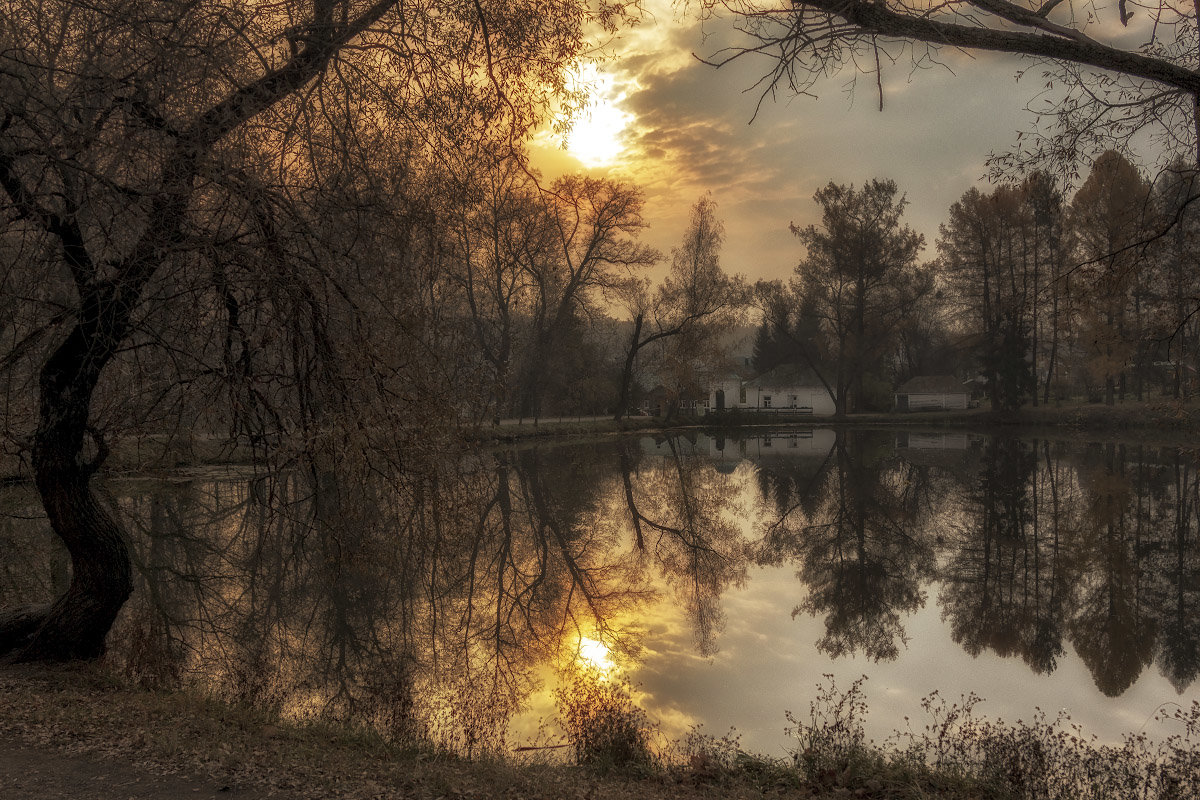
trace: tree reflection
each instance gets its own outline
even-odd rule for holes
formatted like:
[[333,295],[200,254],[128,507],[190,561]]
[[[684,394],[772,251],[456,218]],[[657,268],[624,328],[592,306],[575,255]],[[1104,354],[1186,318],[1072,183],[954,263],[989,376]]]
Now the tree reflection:
[[1177,450],[1170,461],[1170,479],[1174,503],[1167,502],[1168,525],[1164,526],[1166,540],[1152,557],[1151,570],[1161,581],[1155,606],[1161,610],[1160,626],[1161,636],[1158,658],[1161,671],[1181,694],[1200,674],[1200,542],[1197,535],[1200,530],[1200,476],[1192,463]]
[[952,529],[951,552],[943,577],[944,587],[939,598],[954,639],[972,656],[987,648],[1003,656],[1018,655],[1037,673],[1050,673],[1063,653],[1064,606],[1072,581],[1071,564],[1064,551],[1062,538],[1070,526],[1062,514],[1071,504],[1063,503],[1063,477],[1055,470],[1047,450],[1047,471],[1038,481],[1036,444],[1010,437],[993,437],[984,448],[977,477],[966,487],[962,497],[963,518]]
[[707,457],[696,450],[694,440],[668,436],[658,442],[664,456],[644,465],[636,440],[628,440],[621,449],[620,462],[626,511],[635,533],[637,547],[665,577],[691,620],[694,642],[700,655],[711,656],[718,650],[717,638],[725,625],[719,597],[728,587],[744,582],[749,562],[749,546],[736,521],[745,512],[737,498],[737,483],[715,470]]
[[[612,486],[612,466],[565,450],[530,449],[486,454],[429,468],[401,484],[367,480],[345,469],[315,468],[273,476],[184,481],[122,496],[122,510],[139,523],[137,556],[142,586],[119,625],[108,657],[115,667],[146,682],[190,681],[231,700],[280,710],[289,715],[355,720],[397,737],[419,732],[465,753],[503,746],[508,721],[540,682],[541,666],[556,659],[566,638],[601,629],[651,596],[645,582],[621,551],[621,529],[600,519],[601,500]],[[605,641],[619,642],[622,632],[610,632]]]
[[1140,457],[1132,464],[1134,476],[1128,475],[1125,445],[1108,444],[1099,449],[1083,477],[1084,524],[1081,554],[1086,562],[1076,613],[1070,625],[1071,641],[1091,671],[1099,689],[1108,696],[1118,696],[1131,686],[1153,657],[1158,626],[1150,605],[1150,576],[1143,570],[1142,559],[1152,505],[1147,498],[1146,472],[1152,468]]
[[[1035,673],[1051,673],[1072,645],[1104,694],[1121,694],[1152,663],[1182,693],[1200,676],[1200,477],[1192,454],[1178,449],[992,438],[799,429],[770,437],[715,442],[699,435],[425,455],[398,474],[330,459],[271,474],[229,472],[107,482],[104,488],[133,531],[139,590],[114,629],[106,658],[110,668],[143,685],[191,684],[229,700],[301,715],[353,721],[396,737],[420,735],[466,754],[503,747],[511,718],[529,703],[553,669],[603,652],[609,666],[636,663],[644,626],[664,601],[684,611],[699,655],[716,653],[726,618],[723,597],[760,567],[792,567],[807,592],[792,614],[811,614],[825,623],[817,647],[827,655],[895,659],[908,641],[904,618],[924,606],[928,585],[939,581],[939,603],[954,640],[968,652],[1021,658]],[[42,601],[67,579],[65,560],[36,512],[32,492],[7,486],[0,509],[0,587],[7,607]]]
[[916,475],[921,468],[870,451],[871,439],[839,431],[834,446],[834,465],[825,486],[822,505],[796,541],[800,564],[799,577],[808,587],[808,597],[792,612],[825,615],[826,634],[816,643],[819,649],[835,657],[861,652],[873,660],[893,660],[907,640],[901,616],[920,609],[925,601],[924,584],[931,578],[935,562],[926,522],[928,509],[920,500],[923,482]]

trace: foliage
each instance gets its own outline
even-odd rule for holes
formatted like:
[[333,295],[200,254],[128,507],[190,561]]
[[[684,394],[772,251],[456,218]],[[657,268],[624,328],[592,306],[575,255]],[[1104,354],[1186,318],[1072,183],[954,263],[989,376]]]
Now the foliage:
[[864,408],[864,377],[884,359],[889,343],[911,306],[933,289],[929,273],[916,264],[925,239],[900,221],[907,202],[893,180],[870,180],[861,189],[831,183],[815,192],[814,199],[822,208],[822,226],[790,227],[806,248],[806,258],[797,266],[794,290],[819,321],[822,336],[826,338],[833,365],[832,390],[837,413]]
[[968,777],[987,789],[992,796],[1052,800],[1101,800],[1114,797],[1145,797],[1178,798],[1194,796],[1200,789],[1200,772],[1196,746],[1200,738],[1200,703],[1158,711],[1155,723],[1182,727],[1156,743],[1143,734],[1127,734],[1120,745],[1101,744],[1070,723],[1070,718],[1062,714],[1050,720],[1040,711],[1030,723],[1006,724],[978,718],[973,711],[981,699],[971,694],[958,703],[949,703],[935,691],[921,701],[930,721],[923,730],[898,733],[893,741],[901,752],[938,772]]
[[1015,311],[1007,310],[1003,314],[997,340],[988,341],[980,355],[980,363],[985,373],[995,381],[994,394],[996,402],[993,410],[1016,411],[1036,392],[1036,384],[1032,369],[1031,344],[1027,328]]
[[875,766],[877,755],[868,746],[862,724],[868,708],[862,687],[866,680],[865,676],[856,679],[846,691],[840,693],[831,674],[826,674],[827,686],[819,686],[815,696],[810,702],[808,721],[797,720],[790,711],[785,713],[788,720],[794,727],[789,732],[797,741],[797,748],[793,756],[797,767],[809,782],[819,785],[833,783],[843,777]]
[[1086,311],[1083,316],[1083,339],[1088,342],[1087,367],[1092,376],[1105,384],[1105,400],[1108,405],[1114,404],[1117,380],[1123,395],[1125,371],[1136,351],[1135,342],[1144,336],[1139,310],[1132,306],[1145,295],[1150,270],[1143,268],[1143,249],[1137,245],[1152,213],[1149,203],[1150,187],[1133,164],[1116,152],[1108,151],[1096,161],[1087,179],[1071,201],[1071,219],[1078,242],[1080,262],[1078,270],[1085,286]]
[[[1039,172],[1020,185],[1003,185],[986,194],[972,187],[949,209],[949,219],[941,226],[938,242],[940,276],[947,291],[946,302],[954,315],[969,352],[983,373],[993,411],[1011,410],[1036,397],[1036,375],[1041,363],[1046,362],[1047,383],[1063,364],[1059,344],[1072,320],[1067,307],[1069,298],[1061,194],[1050,179]],[[1038,344],[1049,338],[1046,355]]]
[[594,668],[576,666],[555,691],[555,699],[559,715],[558,719],[572,748],[577,763],[594,767],[602,771],[611,770],[647,769],[655,765],[657,760],[651,749],[652,724],[644,711],[635,704],[629,684],[606,675]]

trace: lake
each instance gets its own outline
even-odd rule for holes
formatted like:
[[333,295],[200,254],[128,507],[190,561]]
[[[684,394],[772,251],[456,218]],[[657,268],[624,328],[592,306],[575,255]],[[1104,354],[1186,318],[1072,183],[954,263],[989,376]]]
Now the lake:
[[[847,687],[864,674],[870,736],[925,726],[921,700],[935,690],[949,702],[975,693],[978,714],[1010,721],[1060,713],[1107,742],[1141,730],[1157,736],[1156,710],[1195,700],[1200,669],[1200,465],[1193,450],[1137,443],[993,436],[963,431],[835,430],[813,426],[747,437],[694,434],[524,446],[416,460],[396,476],[325,465],[267,475],[227,469],[103,481],[102,492],[123,512],[132,533],[138,588],[111,634],[106,668],[147,687],[183,685],[297,718],[322,717],[369,726],[388,735],[421,734],[467,754],[558,741],[554,688],[564,670],[583,664],[607,680],[623,680],[666,738],[681,737],[696,725],[717,736],[735,727],[743,749],[781,757],[792,747],[785,710],[803,719],[818,685]],[[68,561],[48,532],[32,489],[12,486],[3,492],[3,605],[47,600],[66,584]]]

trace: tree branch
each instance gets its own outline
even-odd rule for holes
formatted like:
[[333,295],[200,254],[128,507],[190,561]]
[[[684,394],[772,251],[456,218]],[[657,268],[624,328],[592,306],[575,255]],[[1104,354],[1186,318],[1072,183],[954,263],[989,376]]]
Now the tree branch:
[[[796,59],[799,45],[809,41],[815,49],[818,41],[809,37],[808,30],[815,26],[801,17],[808,9],[850,22],[853,29],[822,32],[820,40],[848,39],[860,33],[923,41],[932,44],[1028,55],[1076,63],[1154,81],[1193,94],[1200,94],[1200,73],[1163,59],[1122,50],[1097,42],[1077,32],[1047,22],[1045,18],[1001,0],[972,0],[975,7],[1016,23],[1038,28],[1042,33],[985,28],[941,21],[912,13],[897,12],[870,0],[794,0],[792,8],[785,11],[760,13],[759,18],[786,15],[790,20],[785,34],[775,37],[763,37],[763,45],[789,45],[785,56]],[[738,54],[762,51],[764,46],[741,50]],[[1052,5],[1042,7],[1048,12]]]

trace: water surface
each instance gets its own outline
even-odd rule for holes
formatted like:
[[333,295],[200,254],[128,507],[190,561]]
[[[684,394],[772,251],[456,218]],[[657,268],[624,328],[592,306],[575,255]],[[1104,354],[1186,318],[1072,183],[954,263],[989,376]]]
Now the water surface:
[[[582,663],[631,681],[642,705],[670,736],[697,725],[717,735],[735,726],[745,748],[779,756],[787,750],[785,709],[805,717],[815,686],[832,676],[841,687],[866,674],[872,736],[922,724],[920,699],[935,690],[952,700],[971,692],[985,698],[978,711],[1011,720],[1060,710],[1105,740],[1143,729],[1159,706],[1195,699],[1200,660],[1200,485],[1195,454],[1179,448],[946,433],[811,429],[744,438],[693,435],[503,449],[425,463],[394,476],[312,467],[268,476],[226,471],[107,481],[103,488],[131,525],[139,587],[110,638],[109,668],[148,685],[184,684],[293,716],[325,716],[403,735],[419,730],[463,751],[506,749],[528,741],[555,712],[552,690],[563,670]],[[68,571],[28,489],[15,488],[4,494],[0,586],[5,604],[42,601],[63,587]]]

